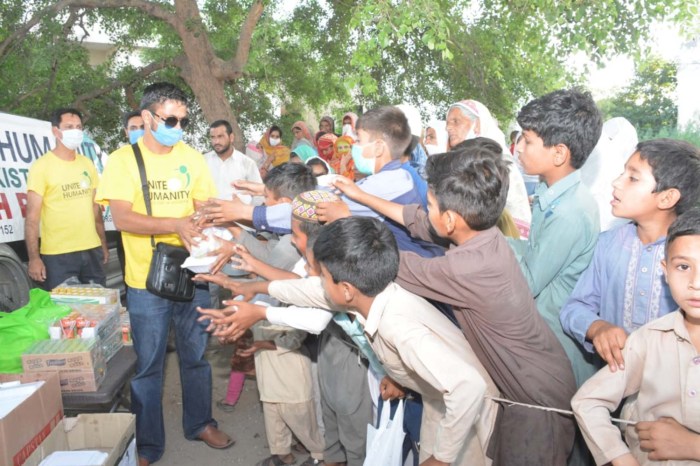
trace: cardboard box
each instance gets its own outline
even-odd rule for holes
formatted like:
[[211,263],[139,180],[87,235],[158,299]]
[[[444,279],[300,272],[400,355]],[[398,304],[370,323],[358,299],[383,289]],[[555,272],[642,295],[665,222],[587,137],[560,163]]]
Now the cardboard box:
[[44,385],[0,421],[0,464],[16,466],[22,465],[25,461],[60,422],[63,417],[63,409],[58,374],[54,373],[47,374],[0,374],[0,383],[15,381],[26,383],[41,380],[45,381]]
[[51,324],[48,329],[51,339],[92,338],[104,338],[114,333],[120,326],[119,314],[120,308],[118,304],[79,304],[71,303],[69,305],[72,311],[69,315],[62,317]]
[[53,431],[27,460],[24,466],[38,466],[47,456],[56,451],[97,450],[108,453],[108,460],[93,466],[136,466],[138,462],[135,445],[135,416],[127,413],[116,413],[114,414],[82,414],[75,418],[66,418]]
[[51,299],[58,304],[84,303],[103,304],[118,304],[120,301],[119,290],[115,289],[96,287],[77,286],[73,287],[58,287],[53,289],[51,293]]
[[[98,391],[106,376],[106,364],[99,366],[92,370],[62,370],[58,371],[61,393],[67,393],[92,392]],[[48,372],[35,372],[38,374],[48,374]]]
[[96,339],[67,339],[63,340],[44,340],[36,342],[25,351],[22,356],[23,368],[25,372],[35,371],[68,370],[91,370],[104,364],[104,357],[101,346]]

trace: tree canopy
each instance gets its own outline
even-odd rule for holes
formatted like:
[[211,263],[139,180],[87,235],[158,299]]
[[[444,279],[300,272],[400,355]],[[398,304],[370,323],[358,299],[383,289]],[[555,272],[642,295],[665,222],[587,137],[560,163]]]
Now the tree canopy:
[[[510,120],[515,110],[528,98],[582,80],[567,67],[567,59],[575,52],[584,52],[594,60],[636,49],[654,20],[689,21],[697,12],[697,3],[680,0],[629,0],[624,2],[567,0],[316,0],[284,1],[255,0],[2,0],[0,14],[0,110],[45,119],[56,106],[75,105],[82,109],[98,142],[109,144],[119,133],[119,114],[136,106],[144,84],[167,79],[183,86],[194,98],[193,112],[203,130],[205,123],[224,117],[235,125],[239,145],[244,142],[242,128],[247,130],[277,122],[274,112],[281,104],[290,114],[330,109],[337,118],[343,111],[380,104],[410,102],[426,113],[434,109],[443,113],[451,102],[468,98],[480,100],[503,122]],[[89,41],[88,30],[104,31],[115,45],[115,51],[104,64],[92,67],[82,41]],[[139,54],[143,65],[137,67],[129,57]]]
[[622,116],[628,119],[640,134],[650,137],[657,135],[663,130],[676,129],[678,113],[674,98],[677,83],[676,74],[676,65],[653,56],[644,59],[638,63],[634,79],[623,89],[613,97],[600,101],[599,105],[606,118],[617,116]]

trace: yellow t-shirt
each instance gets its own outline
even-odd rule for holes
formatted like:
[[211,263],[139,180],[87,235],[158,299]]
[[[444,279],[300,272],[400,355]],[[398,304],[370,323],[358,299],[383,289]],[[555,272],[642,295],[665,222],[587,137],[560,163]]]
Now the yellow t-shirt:
[[[143,156],[151,200],[152,217],[183,218],[194,213],[194,200],[204,201],[211,197],[216,197],[216,188],[203,155],[183,142],[178,142],[169,154],[156,154],[150,151],[140,138],[138,143]],[[134,212],[147,215],[138,168],[133,150],[129,144],[112,153],[103,173],[96,197],[97,202],[107,206],[110,200],[120,200],[130,202]],[[126,261],[126,283],[129,287],[144,289],[152,256],[151,236],[122,232]],[[156,243],[161,242],[182,246],[179,236],[173,233],[154,237]]]
[[66,161],[49,151],[33,163],[29,171],[26,189],[42,196],[42,204],[40,222],[41,245],[40,252],[47,255],[62,254],[90,249],[100,246],[101,242],[96,230],[94,210],[94,195],[98,182],[98,175],[92,162],[78,153],[73,161]]

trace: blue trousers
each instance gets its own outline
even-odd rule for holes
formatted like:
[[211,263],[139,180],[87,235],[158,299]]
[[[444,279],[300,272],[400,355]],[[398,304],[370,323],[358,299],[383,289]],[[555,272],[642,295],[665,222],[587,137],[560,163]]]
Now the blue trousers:
[[208,307],[211,301],[207,286],[197,286],[193,302],[175,302],[157,296],[144,289],[128,288],[127,297],[128,308],[132,331],[134,349],[137,355],[136,373],[131,382],[132,411],[136,416],[136,438],[139,455],[154,463],[164,454],[165,436],[162,405],[164,366],[170,322],[174,324],[182,390],[183,426],[185,437],[193,441],[210,424],[216,426],[216,422],[212,417],[212,376],[210,363],[204,357],[209,335],[206,331],[206,323],[198,323],[197,306]]

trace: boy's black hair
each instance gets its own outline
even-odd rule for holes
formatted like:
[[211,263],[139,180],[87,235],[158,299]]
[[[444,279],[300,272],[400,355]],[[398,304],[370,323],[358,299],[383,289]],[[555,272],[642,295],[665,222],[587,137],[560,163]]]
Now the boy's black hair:
[[380,136],[386,143],[390,150],[392,159],[395,160],[400,158],[404,153],[411,141],[412,137],[411,131],[405,114],[398,108],[391,106],[383,106],[368,111],[361,116],[357,121],[356,126],[356,130],[363,130],[376,136]]
[[558,90],[540,97],[531,101],[522,108],[517,116],[517,120],[523,131],[530,130],[537,134],[543,141],[545,148],[560,144],[567,146],[571,154],[570,161],[571,166],[575,169],[581,168],[598,142],[602,132],[602,116],[589,92],[576,89]]
[[700,208],[694,207],[679,215],[669,228],[666,240],[666,258],[668,258],[668,252],[672,243],[678,238],[682,236],[691,236],[700,235]]
[[181,103],[187,106],[188,100],[187,95],[179,88],[172,83],[162,82],[158,82],[150,85],[145,88],[140,104],[140,110],[152,110],[154,105],[163,103],[168,100],[173,100]]
[[435,195],[441,212],[452,210],[461,216],[472,230],[481,231],[495,226],[505,206],[509,187],[509,175],[508,162],[503,158],[501,145],[483,136],[461,142],[450,152],[431,156],[426,165],[428,184]]
[[674,208],[675,213],[679,215],[700,202],[700,150],[692,144],[682,141],[663,138],[640,142],[635,149],[641,159],[646,161],[650,166],[657,184],[653,192],[659,192],[673,188],[677,189],[680,193],[680,197]]
[[124,129],[128,129],[128,123],[131,118],[137,117],[141,117],[141,112],[138,110],[134,110],[126,112],[122,115],[122,124]]
[[212,123],[209,127],[211,129],[223,126],[227,129],[226,130],[227,135],[231,135],[233,131],[231,124],[228,121],[224,120],[217,120]]
[[307,249],[312,248],[316,241],[324,225],[318,222],[306,221],[298,219],[299,221],[300,230],[302,231],[307,238]]
[[291,199],[304,192],[314,190],[316,186],[316,180],[310,168],[302,164],[289,163],[285,163],[272,168],[268,173],[264,180],[265,187],[274,194],[277,199],[285,197]]
[[316,166],[322,166],[326,172],[327,175],[329,173],[327,165],[320,159],[315,157],[314,158],[310,158],[306,163],[307,166],[311,168],[311,167]]
[[399,254],[395,237],[384,223],[374,218],[357,216],[344,218],[326,225],[322,228],[312,250],[316,261],[327,269],[335,283],[347,282],[354,286],[365,296],[374,297],[384,290],[397,277],[399,264]]
[[280,132],[279,133],[281,139],[283,137],[283,133],[281,128],[280,127],[276,125],[272,125],[269,130],[268,134],[270,134],[274,131]]
[[58,128],[60,124],[63,115],[68,114],[74,115],[80,118],[82,125],[83,118],[82,113],[78,110],[74,108],[62,107],[64,108],[59,108],[53,111],[50,118],[51,125]]

